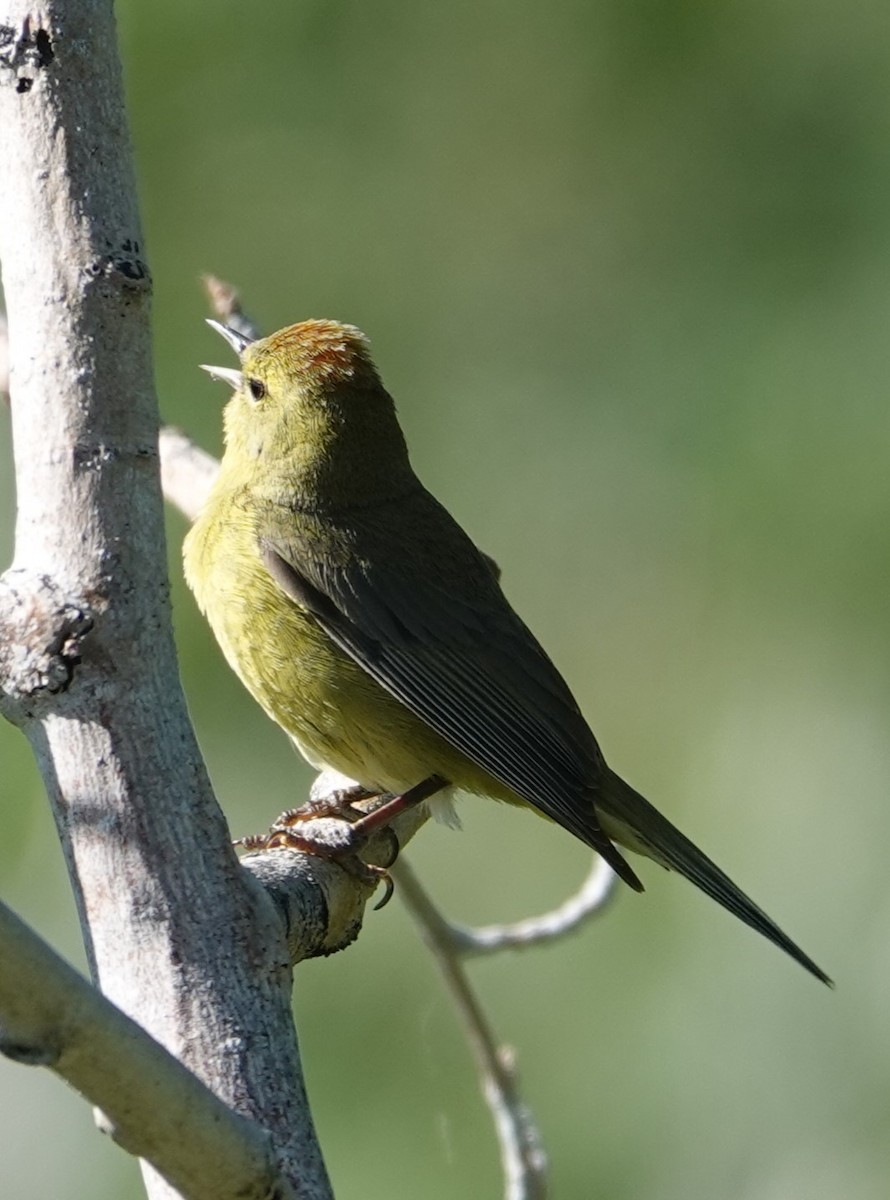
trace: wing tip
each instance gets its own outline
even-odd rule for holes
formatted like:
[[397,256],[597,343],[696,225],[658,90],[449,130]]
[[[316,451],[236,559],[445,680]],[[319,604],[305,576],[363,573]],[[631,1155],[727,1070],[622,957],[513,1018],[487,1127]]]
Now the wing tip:
[[594,848],[606,861],[618,877],[636,893],[643,893],[645,888],[642,882],[617,848],[603,833],[601,839],[597,838]]

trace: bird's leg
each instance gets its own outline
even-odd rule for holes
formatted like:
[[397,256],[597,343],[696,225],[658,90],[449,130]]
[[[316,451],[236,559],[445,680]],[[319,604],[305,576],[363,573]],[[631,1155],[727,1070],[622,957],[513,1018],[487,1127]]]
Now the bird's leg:
[[393,796],[374,810],[355,821],[351,826],[353,834],[368,836],[388,825],[398,816],[414,807],[449,785],[449,781],[435,773],[400,794]]
[[370,836],[387,825],[397,816],[415,806],[449,785],[449,781],[438,775],[431,775],[402,793],[392,796],[370,812],[356,818],[354,805],[382,794],[358,784],[351,787],[339,789],[317,800],[311,799],[299,807],[287,810],[278,817],[271,827],[270,835],[292,829],[299,822],[325,817],[338,818],[349,822],[356,840]]

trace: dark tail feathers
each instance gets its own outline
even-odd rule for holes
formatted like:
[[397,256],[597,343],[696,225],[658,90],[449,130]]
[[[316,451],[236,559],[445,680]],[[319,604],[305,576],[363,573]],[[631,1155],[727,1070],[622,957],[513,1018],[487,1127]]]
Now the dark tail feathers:
[[668,868],[676,870],[725,908],[783,950],[821,981],[833,987],[831,979],[752,901],[704,854],[645,799],[611,770],[605,787],[596,800],[596,809],[603,828],[610,838],[629,849],[648,856]]

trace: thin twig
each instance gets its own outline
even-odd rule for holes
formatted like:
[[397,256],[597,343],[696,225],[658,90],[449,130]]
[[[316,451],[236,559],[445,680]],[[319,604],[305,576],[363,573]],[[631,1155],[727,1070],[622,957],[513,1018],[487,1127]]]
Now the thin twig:
[[262,335],[257,324],[243,310],[239,291],[234,285],[211,274],[205,274],[202,279],[212,311],[226,324],[251,340],[258,340]]
[[219,461],[198,446],[179,430],[173,427],[163,427],[159,435],[159,446],[162,487],[165,498],[182,512],[192,522],[198,515],[219,471]]
[[594,854],[589,872],[576,893],[550,912],[510,924],[468,927],[455,923],[448,924],[450,938],[456,950],[467,956],[477,956],[509,949],[521,949],[565,936],[594,916],[600,915],[616,893],[617,876],[603,859]]
[[495,1124],[505,1179],[505,1200],[544,1200],[548,1190],[547,1160],[533,1116],[520,1096],[513,1048],[497,1045],[490,1027],[473,992],[461,961],[466,957],[528,946],[563,937],[603,910],[615,891],[616,875],[599,856],[594,856],[590,871],[578,891],[557,908],[545,914],[511,924],[472,928],[449,922],[434,905],[405,859],[391,868],[400,895],[418,925],[422,937],[434,957],[461,1018],[481,1076],[483,1094]]
[[422,938],[432,953],[460,1017],[480,1075],[483,1094],[495,1123],[505,1178],[505,1200],[546,1200],[548,1193],[547,1161],[538,1129],[529,1110],[519,1095],[514,1053],[510,1048],[498,1046],[490,1026],[470,985],[461,961],[461,951],[454,936],[453,927],[442,917],[406,861],[402,860],[392,868],[398,891],[418,925]]

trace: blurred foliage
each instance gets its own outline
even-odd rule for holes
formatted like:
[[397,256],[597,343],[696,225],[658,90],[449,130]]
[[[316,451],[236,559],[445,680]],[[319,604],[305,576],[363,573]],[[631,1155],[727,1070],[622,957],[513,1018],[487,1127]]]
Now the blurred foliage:
[[[890,295],[890,44],[886,6],[619,0],[408,5],[390,0],[241,4],[120,0],[118,12],[148,247],[155,281],[156,368],[163,415],[218,450],[222,393],[195,366],[226,352],[202,325],[201,271],[234,279],[254,317],[268,330],[313,315],[350,320],[368,331],[424,478],[503,567],[508,592],[566,673],[614,765],[706,847],[839,982],[832,995],[679,881],[642,865],[649,889],[565,944],[472,968],[498,1031],[519,1050],[524,1086],[552,1159],[554,1194],[564,1198],[879,1200],[890,1190],[886,1113],[890,1065],[883,1000],[890,982],[890,905],[881,860],[890,832],[890,629],[888,618]],[[430,1200],[500,1195],[495,1147],[466,1051],[424,952],[395,901],[347,954],[300,968],[295,1000],[317,1120],[340,1200],[422,1194]],[[169,516],[176,626],[189,702],[218,791],[236,833],[253,830],[303,795],[310,774],[230,675],[180,581],[181,518]],[[585,871],[585,851],[533,817],[466,802],[464,833],[428,828],[410,854],[447,911],[477,921],[518,916],[558,900]],[[47,1075],[0,1063],[6,1195],[64,1199],[140,1196],[136,1168],[91,1131],[89,1110]],[[18,731],[0,727],[3,896],[78,963],[76,922],[41,788]],[[11,555],[13,509],[8,420],[2,417],[2,550]]]

